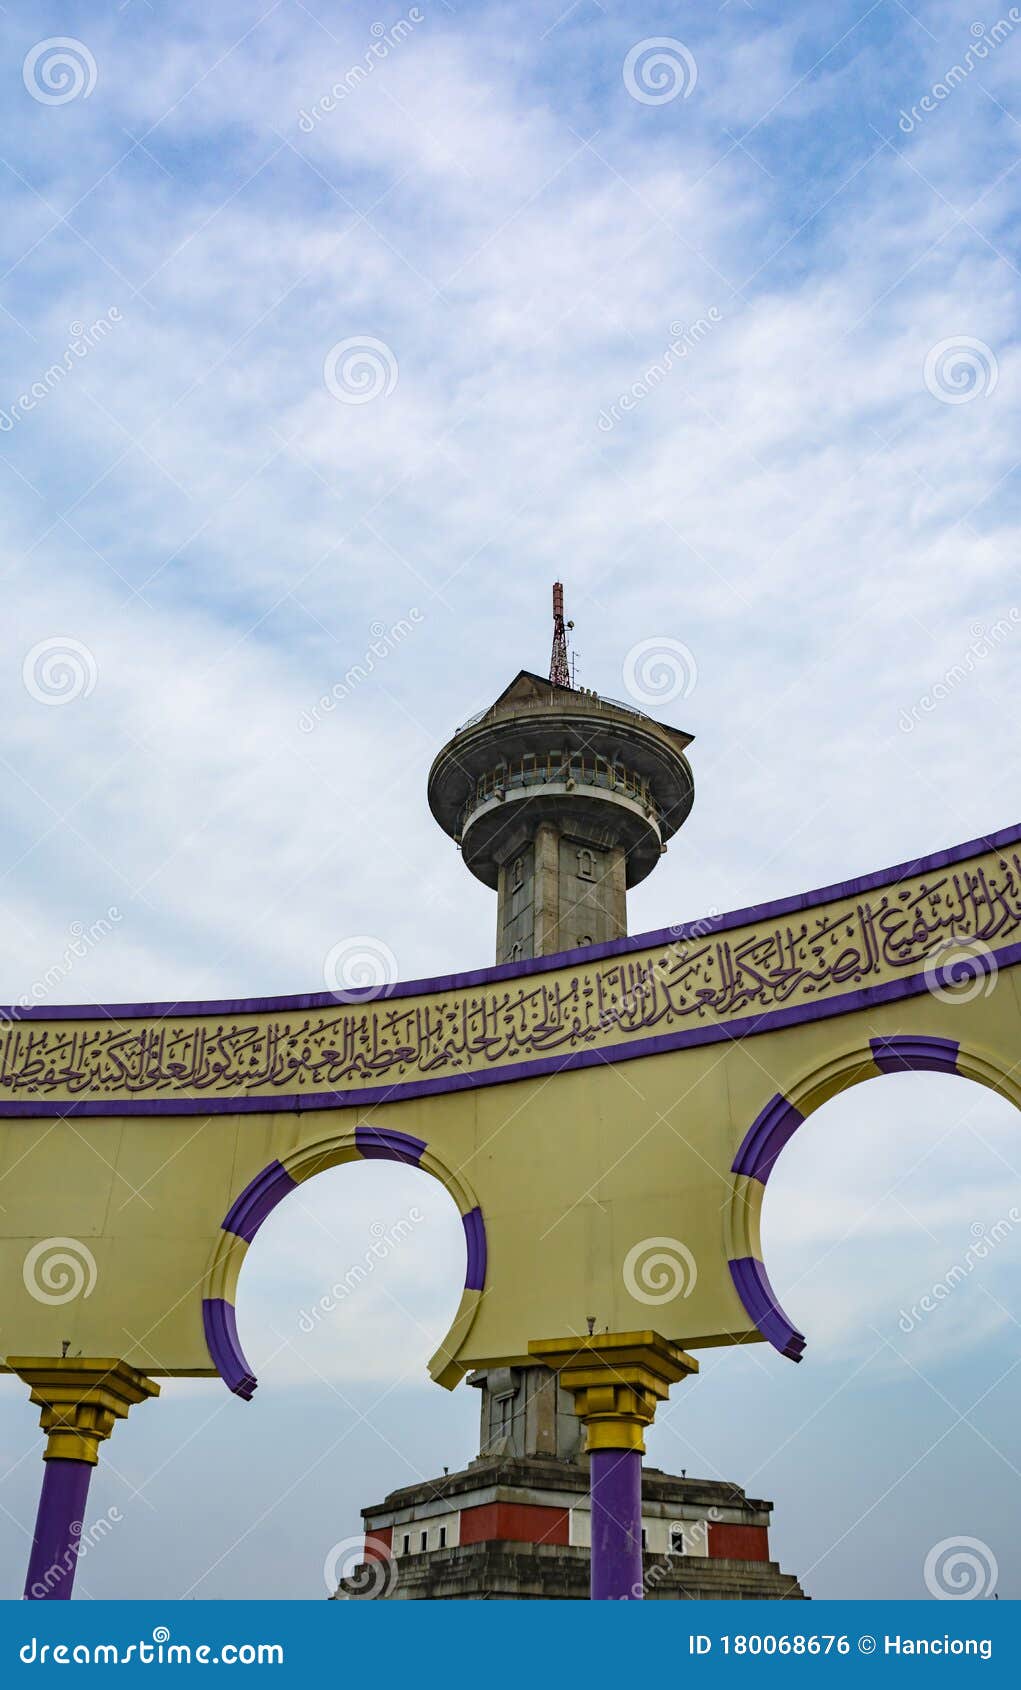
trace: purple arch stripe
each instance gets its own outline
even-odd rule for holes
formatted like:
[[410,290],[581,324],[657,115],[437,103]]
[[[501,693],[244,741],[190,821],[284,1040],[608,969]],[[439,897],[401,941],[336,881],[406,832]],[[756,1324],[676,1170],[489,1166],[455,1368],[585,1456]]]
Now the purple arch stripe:
[[780,1153],[798,1128],[803,1124],[804,1116],[782,1093],[776,1093],[756,1118],[745,1137],[732,1166],[732,1172],[753,1177],[765,1184]]
[[225,1299],[203,1299],[203,1321],[207,1347],[220,1375],[231,1391],[245,1400],[251,1400],[258,1383],[250,1369],[239,1342],[234,1306]]
[[[258,1385],[240,1345],[234,1305],[222,1298],[203,1299],[203,1324],[209,1354],[230,1391],[249,1401]],[[222,1223],[222,1230],[251,1243],[266,1217],[298,1183],[277,1159],[261,1170],[238,1197]],[[364,1158],[389,1160],[419,1167],[426,1142],[393,1129],[381,1129],[368,1125],[355,1128],[356,1147]],[[486,1236],[480,1208],[476,1208],[463,1218],[468,1254],[466,1289],[483,1289],[486,1267]]]
[[[732,1279],[745,1309],[759,1330],[777,1350],[794,1361],[800,1361],[806,1342],[784,1313],[773,1292],[764,1265],[752,1256],[729,1262]],[[777,1093],[760,1113],[745,1136],[731,1171],[755,1177],[765,1184],[781,1152],[805,1117],[783,1094]],[[875,1067],[883,1073],[925,1070],[958,1074],[959,1042],[920,1034],[871,1038],[870,1051]]]
[[363,1158],[388,1160],[418,1166],[426,1147],[425,1141],[393,1129],[384,1129],[369,1125],[358,1125],[355,1131],[356,1147]]
[[959,1048],[958,1041],[922,1036],[872,1037],[870,1045],[874,1063],[884,1073],[912,1070],[926,1070],[956,1073]]
[[296,1187],[297,1183],[279,1161],[275,1160],[266,1166],[249,1184],[236,1200],[222,1223],[222,1230],[229,1232],[250,1243],[266,1217],[285,1196]]
[[469,1290],[482,1291],[485,1283],[487,1263],[487,1242],[484,1222],[480,1206],[476,1206],[473,1210],[462,1216],[467,1248],[467,1264],[465,1288]]
[[[223,1299],[207,1299],[203,1299],[203,1321],[207,1346],[218,1371],[231,1392],[250,1401],[258,1384],[240,1345],[234,1305]],[[224,1220],[221,1229],[250,1243],[266,1217],[297,1183],[277,1159],[260,1171],[235,1201]]]
[[796,1362],[800,1362],[806,1343],[804,1336],[795,1328],[781,1308],[771,1287],[764,1265],[757,1258],[747,1257],[729,1263],[731,1275],[737,1292],[748,1315],[761,1333],[779,1353]]

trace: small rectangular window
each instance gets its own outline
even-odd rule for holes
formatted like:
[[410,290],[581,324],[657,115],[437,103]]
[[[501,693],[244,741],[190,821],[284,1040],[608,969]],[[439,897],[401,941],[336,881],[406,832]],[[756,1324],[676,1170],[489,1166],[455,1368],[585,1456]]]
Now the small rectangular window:
[[410,1551],[410,1534],[404,1534],[403,1539],[403,1544],[402,1553],[407,1555]]
[[439,1538],[438,1545],[441,1549],[446,1547],[447,1533],[447,1529],[444,1525],[439,1528]]
[[643,1527],[641,1534],[641,1544],[643,1551],[647,1549],[647,1530]]
[[427,1548],[428,1538],[427,1531],[422,1531],[420,1539],[420,1551],[425,1552]]

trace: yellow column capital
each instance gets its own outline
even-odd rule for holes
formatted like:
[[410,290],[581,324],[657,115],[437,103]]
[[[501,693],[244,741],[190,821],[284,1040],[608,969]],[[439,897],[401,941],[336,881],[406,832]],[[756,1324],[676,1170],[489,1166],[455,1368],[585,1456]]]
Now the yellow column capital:
[[132,1405],[159,1394],[159,1384],[119,1359],[68,1357],[8,1357],[5,1364],[30,1387],[30,1401],[41,1409],[40,1425],[48,1437],[43,1459],[62,1458],[97,1464],[99,1444],[109,1437],[117,1420],[126,1417]]
[[529,1354],[558,1372],[563,1387],[573,1394],[575,1411],[586,1425],[586,1451],[605,1449],[634,1450],[644,1455],[644,1430],[653,1420],[658,1403],[667,1398],[670,1386],[699,1371],[697,1360],[653,1330],[529,1341]]

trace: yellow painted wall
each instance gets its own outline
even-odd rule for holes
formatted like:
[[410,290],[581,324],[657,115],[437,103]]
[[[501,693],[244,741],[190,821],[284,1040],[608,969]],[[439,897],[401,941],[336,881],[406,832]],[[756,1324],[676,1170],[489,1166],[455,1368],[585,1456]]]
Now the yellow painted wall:
[[[466,1295],[459,1320],[435,1367],[449,1384],[468,1366],[526,1358],[529,1339],[584,1332],[588,1317],[611,1332],[653,1327],[688,1348],[757,1336],[730,1277],[729,1258],[758,1252],[756,1227],[763,1186],[730,1171],[750,1124],[777,1092],[807,1113],[843,1085],[875,1075],[869,1040],[916,1035],[959,1042],[959,1070],[1021,1100],[1013,1069],[1021,1051],[1021,1002],[1006,913],[1012,891],[1001,854],[988,852],[954,869],[933,894],[932,875],[692,942],[682,952],[669,944],[492,983],[298,1014],[298,1020],[346,1016],[374,1024],[364,1036],[381,1048],[408,1014],[447,1016],[461,1065],[436,1060],[439,1042],[383,1073],[396,1086],[471,1072],[487,1078],[504,1064],[601,1050],[595,1065],[448,1092],[361,1105],[357,1096],[378,1074],[343,1081],[351,1106],[250,1113],[3,1119],[0,1126],[0,1353],[114,1355],[149,1373],[211,1373],[200,1313],[203,1295],[233,1297],[244,1250],[220,1226],[237,1195],[271,1162],[290,1160],[302,1178],[321,1165],[356,1156],[355,1126],[366,1123],[426,1140],[424,1166],[449,1185],[462,1212],[482,1206],[490,1261],[484,1293]],[[41,1019],[18,1024],[6,1037],[37,1038],[35,1091],[9,1060],[2,1073],[0,1103],[48,1108],[70,1096],[102,1105],[137,1097],[100,1065],[94,1086],[53,1077],[61,1039],[93,1030],[137,1039],[197,1024],[147,1018],[111,1028]],[[562,1005],[610,995],[610,974],[645,968],[651,981],[643,1026],[582,1022],[573,1040],[539,1021],[537,990]],[[95,1284],[65,1303],[42,1302],[26,1285],[25,1260],[36,1244],[63,1237],[83,1244],[95,1262]],[[656,1238],[680,1241],[695,1262],[694,1285],[662,1303],[637,1296],[624,1271],[630,1251]],[[988,959],[988,976],[956,993],[921,975],[949,937]],[[187,1086],[168,1068],[143,1093],[166,1104],[222,1097],[222,1089]],[[459,1033],[481,999],[503,1045],[492,1062]],[[714,1041],[627,1059],[639,1038],[684,1035],[695,1025],[713,1032]],[[773,986],[758,999],[736,1005],[735,957],[747,971],[749,955],[759,975],[772,957]],[[296,1021],[293,1011],[203,1018],[207,1045],[224,1022],[248,1029]],[[913,980],[908,996],[855,1008],[851,992]],[[786,1007],[832,1007],[834,1015],[781,1028],[767,1019]],[[725,1028],[759,1003],[762,1029],[728,1038]],[[972,881],[971,932],[962,913],[961,876]],[[288,1091],[310,1093],[324,1089],[299,1073]],[[974,893],[979,884],[1000,888],[1004,902]],[[860,980],[848,971],[853,947],[861,954]]]

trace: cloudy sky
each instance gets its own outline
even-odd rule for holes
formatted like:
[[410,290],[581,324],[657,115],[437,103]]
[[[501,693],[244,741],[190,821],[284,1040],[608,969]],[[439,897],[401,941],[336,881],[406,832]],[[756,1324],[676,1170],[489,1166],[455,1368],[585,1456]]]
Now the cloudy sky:
[[[954,1],[688,4],[361,4],[42,3],[3,13],[0,515],[6,613],[0,621],[4,802],[0,871],[4,1002],[170,999],[316,990],[332,947],[368,935],[412,978],[491,962],[496,911],[427,814],[424,776],[438,745],[521,668],[548,662],[550,582],[565,580],[582,684],[637,700],[695,735],[696,808],[660,869],[630,900],[632,932],[802,890],[966,840],[1016,820],[1018,622],[1016,447],[1021,375],[1017,344],[1021,22]],[[1007,1103],[962,1081],[915,1074],[857,1090],[827,1106],[787,1152],[770,1186],[765,1224],[771,1278],[812,1345],[801,1369],[765,1349],[714,1353],[653,1430],[651,1460],[734,1481],[775,1502],[774,1553],[817,1596],[924,1595],[924,1557],[943,1538],[975,1536],[998,1562],[1000,1594],[1020,1596],[1019,1226],[935,1314],[906,1334],[901,1315],[1021,1200],[1016,1124]],[[423,1368],[457,1301],[463,1246],[451,1203],[426,1177],[368,1164],[322,1177],[266,1224],[240,1284],[241,1327],[262,1388],[246,1406],[214,1382],[174,1384],[117,1430],[94,1485],[94,1511],[118,1510],[117,1528],[79,1571],[79,1595],[320,1596],[330,1547],[357,1531],[359,1505],[474,1454],[476,1397],[431,1387]],[[35,1415],[12,1380],[1,1389],[0,1557],[6,1594],[19,1592],[40,1473]],[[332,1321],[304,1334],[300,1316],[373,1240],[414,1209],[411,1234]],[[636,684],[635,648],[668,654]]]

